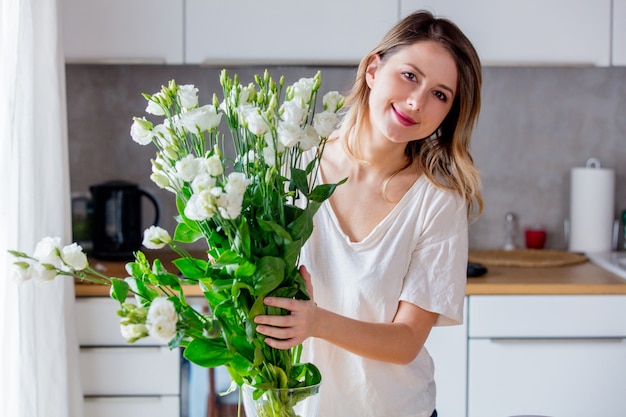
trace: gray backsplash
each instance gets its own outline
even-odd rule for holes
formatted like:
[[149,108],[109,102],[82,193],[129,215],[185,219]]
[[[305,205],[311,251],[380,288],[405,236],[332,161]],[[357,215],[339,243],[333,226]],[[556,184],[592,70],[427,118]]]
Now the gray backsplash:
[[[604,167],[615,168],[617,177],[615,217],[626,207],[626,68],[558,67],[485,67],[484,71],[483,106],[473,140],[473,156],[482,175],[485,204],[484,214],[470,227],[470,248],[475,249],[501,248],[504,240],[504,216],[509,210],[517,214],[520,226],[541,223],[548,231],[547,248],[564,249],[563,220],[569,216],[570,169],[583,165],[589,157],[597,157]],[[162,226],[173,232],[175,209],[172,195],[157,188],[148,178],[151,172],[150,159],[154,157],[154,147],[140,147],[130,139],[129,131],[133,116],[143,116],[146,103],[140,93],[155,93],[172,78],[180,84],[195,84],[200,90],[200,102],[209,103],[213,92],[219,92],[219,68],[190,66],[104,65],[68,65],[66,69],[71,188],[75,192],[87,192],[90,185],[118,178],[135,182],[156,196],[163,206]],[[285,74],[287,84],[322,70],[324,91],[333,90],[345,91],[353,79],[355,69],[351,67],[289,67],[271,67],[272,75]],[[254,74],[262,74],[263,67],[229,68],[231,73],[237,73],[243,82],[251,81]]]

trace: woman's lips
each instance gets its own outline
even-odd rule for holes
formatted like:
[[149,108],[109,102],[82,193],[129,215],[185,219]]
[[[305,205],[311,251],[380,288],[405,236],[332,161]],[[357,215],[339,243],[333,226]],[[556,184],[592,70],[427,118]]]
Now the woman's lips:
[[407,126],[411,126],[416,124],[418,123],[409,116],[402,112],[397,109],[392,105],[392,108],[397,119],[402,125]]

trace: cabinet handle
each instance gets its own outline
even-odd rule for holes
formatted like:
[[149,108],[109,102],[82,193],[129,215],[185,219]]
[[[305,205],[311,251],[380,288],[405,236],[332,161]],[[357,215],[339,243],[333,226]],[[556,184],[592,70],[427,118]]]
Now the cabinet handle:
[[113,346],[109,347],[102,347],[98,346],[94,347],[82,346],[81,345],[80,350],[86,352],[111,352],[113,351],[117,353],[137,353],[143,351],[159,351],[164,348],[158,346],[124,347]]
[[113,397],[91,396],[84,396],[85,401],[95,402],[120,403],[143,402],[148,402],[146,401],[155,402],[161,402],[162,396],[155,395],[153,396],[119,396]]
[[509,344],[518,343],[525,343],[529,344],[542,343],[621,343],[626,339],[623,337],[606,337],[602,338],[594,337],[593,338],[577,337],[535,338],[518,338],[505,337],[501,338],[488,338],[493,343]]

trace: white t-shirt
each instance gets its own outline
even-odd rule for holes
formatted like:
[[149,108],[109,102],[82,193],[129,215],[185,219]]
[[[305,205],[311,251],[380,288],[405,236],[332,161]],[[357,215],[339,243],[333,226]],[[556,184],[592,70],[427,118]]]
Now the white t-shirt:
[[[437,188],[421,175],[400,201],[366,238],[359,242],[352,242],[341,229],[329,201],[324,202],[314,218],[314,231],[302,250],[301,261],[311,274],[315,300],[319,306],[339,314],[363,321],[390,323],[393,319],[401,299],[440,315],[436,325],[460,324],[463,319],[462,309],[465,290],[468,247],[466,203],[456,194]],[[321,402],[320,417],[430,417],[435,407],[434,367],[430,356],[424,348],[410,364],[400,365],[362,358],[321,339],[311,338],[304,342],[303,361],[313,363],[319,367],[322,374]]]

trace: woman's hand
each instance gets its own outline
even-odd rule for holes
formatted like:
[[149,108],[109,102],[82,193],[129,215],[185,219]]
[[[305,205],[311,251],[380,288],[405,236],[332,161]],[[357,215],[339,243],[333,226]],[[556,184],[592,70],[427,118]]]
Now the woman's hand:
[[264,340],[269,346],[279,349],[289,349],[302,343],[304,340],[313,335],[313,326],[318,309],[313,297],[313,290],[311,282],[311,277],[305,267],[301,266],[300,271],[305,281],[310,300],[300,300],[277,297],[265,297],[264,304],[269,306],[281,308],[290,311],[288,315],[281,316],[277,315],[258,315],[254,320],[257,325],[257,332],[258,332],[268,337]]

